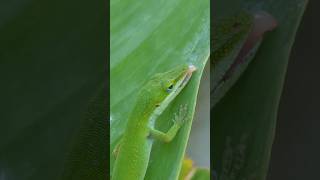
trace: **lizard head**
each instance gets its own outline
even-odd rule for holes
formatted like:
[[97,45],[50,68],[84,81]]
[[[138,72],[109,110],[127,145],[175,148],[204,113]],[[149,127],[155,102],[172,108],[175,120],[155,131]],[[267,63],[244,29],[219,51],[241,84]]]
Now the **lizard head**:
[[153,76],[143,87],[140,91],[138,98],[139,105],[135,106],[134,113],[131,115],[140,117],[143,116],[147,116],[146,120],[149,122],[154,122],[154,119],[160,115],[168,106],[175,98],[186,85],[189,81],[193,73],[196,69],[196,67],[192,65],[181,65],[163,73],[158,73]]
[[196,69],[195,66],[191,65],[180,65],[166,72],[162,73],[155,74],[152,78],[150,82],[150,90],[152,91],[154,95],[151,100],[155,107],[159,107],[160,106],[164,103],[170,103],[174,98],[185,86],[188,82],[192,74]]

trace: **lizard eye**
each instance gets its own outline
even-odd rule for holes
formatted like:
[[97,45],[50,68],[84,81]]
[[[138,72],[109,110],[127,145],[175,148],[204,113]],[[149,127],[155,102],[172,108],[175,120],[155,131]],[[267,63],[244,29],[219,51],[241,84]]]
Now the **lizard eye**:
[[173,84],[171,84],[167,89],[166,91],[169,93],[171,92],[173,88]]

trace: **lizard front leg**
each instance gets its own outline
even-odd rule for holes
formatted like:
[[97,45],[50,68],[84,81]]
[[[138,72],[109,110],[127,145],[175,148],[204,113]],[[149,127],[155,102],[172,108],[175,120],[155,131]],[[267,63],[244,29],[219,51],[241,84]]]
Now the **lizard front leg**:
[[168,132],[165,133],[161,131],[154,129],[150,128],[150,136],[155,139],[165,142],[170,142],[176,135],[178,131],[185,122],[187,118],[187,105],[181,105],[179,109],[179,112],[174,114],[174,118],[173,121],[174,123],[168,131]]

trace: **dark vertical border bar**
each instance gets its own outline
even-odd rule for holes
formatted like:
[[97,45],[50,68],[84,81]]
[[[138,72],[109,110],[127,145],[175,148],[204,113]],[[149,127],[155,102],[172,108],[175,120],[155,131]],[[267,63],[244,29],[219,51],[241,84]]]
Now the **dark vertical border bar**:
[[107,17],[106,24],[107,47],[106,49],[107,53],[106,55],[107,61],[106,65],[107,71],[107,92],[106,92],[108,96],[107,101],[108,102],[107,105],[108,105],[107,110],[107,119],[106,117],[107,123],[107,141],[108,139],[107,148],[107,159],[108,159],[106,167],[107,175],[107,179],[111,179],[110,176],[111,175],[110,168],[110,161],[109,157],[110,151],[110,123],[109,119],[110,115],[110,10],[110,0],[108,0],[103,2],[106,2],[107,12],[107,14],[106,19]]
[[[212,133],[213,127],[213,123],[214,122],[210,121],[210,155],[210,179],[215,180],[217,179],[216,176],[215,172],[213,168],[213,138]],[[212,47],[213,37],[214,35],[212,30],[214,19],[214,5],[216,0],[210,0],[210,55],[212,51]],[[209,61],[210,65],[210,73],[213,67]],[[210,91],[211,89],[212,84],[210,83]],[[211,108],[210,110],[210,118],[211,116]],[[211,106],[211,102],[210,103],[210,108]],[[211,80],[209,81],[211,82]],[[211,97],[210,100],[211,101]],[[210,59],[209,60],[210,62]]]

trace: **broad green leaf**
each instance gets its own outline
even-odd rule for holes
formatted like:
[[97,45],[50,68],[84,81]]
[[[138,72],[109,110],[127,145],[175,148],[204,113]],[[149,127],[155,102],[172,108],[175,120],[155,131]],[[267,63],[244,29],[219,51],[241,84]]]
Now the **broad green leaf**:
[[[105,17],[106,5],[98,1],[73,0],[69,1],[60,0],[50,1],[33,1],[27,0],[17,1],[0,1],[0,80],[1,84],[0,93],[1,98],[0,117],[0,179],[17,180],[46,180],[57,179],[63,170],[67,155],[73,142],[73,136],[77,136],[78,131],[87,113],[88,105],[99,89],[107,84],[106,79],[106,45],[107,33]],[[98,144],[103,148],[107,144]]]
[[[196,102],[197,93],[202,72],[209,55],[209,0],[173,0],[167,1],[145,0],[133,2],[128,0],[119,1],[113,0],[111,3],[111,44],[110,89],[110,108],[111,151],[113,150],[124,130],[126,126],[128,116],[135,103],[137,93],[142,86],[153,74],[166,71],[178,64],[187,63],[195,65],[198,69],[192,78],[188,85],[172,104],[158,120],[156,125],[157,129],[166,131],[171,124],[173,115],[181,104],[187,104],[192,115],[193,115]],[[176,179],[179,174],[181,164],[187,143],[191,127],[192,121],[190,120],[179,132],[177,136],[172,143],[167,144],[156,142],[153,147],[146,177],[145,179]],[[113,168],[114,158],[110,152],[111,166]]]
[[247,9],[261,9],[267,11],[276,18],[278,22],[278,26],[274,31],[267,33],[263,42],[256,56],[246,71],[236,84],[216,106],[212,109],[211,114],[213,142],[211,146],[213,150],[213,168],[217,171],[218,179],[225,180],[232,179],[245,180],[262,180],[266,177],[274,134],[277,115],[277,111],[291,49],[297,29],[304,11],[307,1],[305,0],[269,0],[265,1],[255,0],[218,0],[214,9],[215,17],[227,15],[242,8]]

